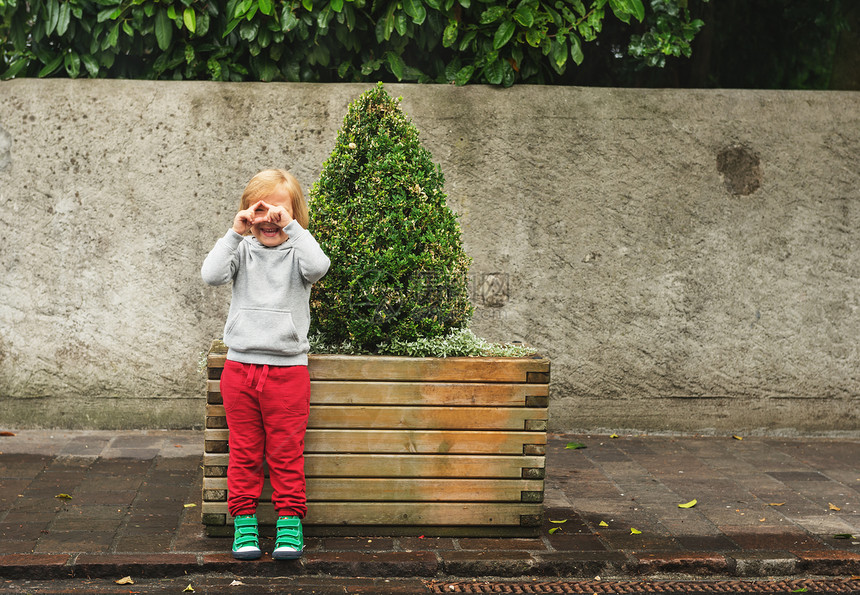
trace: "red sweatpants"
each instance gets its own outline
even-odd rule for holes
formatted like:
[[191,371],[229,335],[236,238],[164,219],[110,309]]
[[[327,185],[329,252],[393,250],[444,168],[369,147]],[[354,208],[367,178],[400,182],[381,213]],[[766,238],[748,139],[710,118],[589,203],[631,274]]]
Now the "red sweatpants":
[[307,366],[274,366],[247,364],[226,360],[220,383],[229,431],[228,498],[228,512],[233,516],[255,513],[264,480],[264,458],[268,464],[270,481],[273,488],[273,504],[278,515],[296,515],[303,518],[306,513],[306,501],[303,450],[309,411],[310,384]]

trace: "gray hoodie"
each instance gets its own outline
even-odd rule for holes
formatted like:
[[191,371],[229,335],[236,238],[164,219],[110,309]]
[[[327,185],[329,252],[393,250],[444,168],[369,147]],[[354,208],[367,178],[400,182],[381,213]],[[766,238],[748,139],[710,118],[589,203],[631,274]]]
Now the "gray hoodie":
[[310,321],[309,298],[312,284],[322,278],[328,270],[330,261],[309,231],[294,220],[283,229],[290,239],[275,247],[262,246],[253,236],[242,236],[231,229],[218,241],[203,263],[201,271],[203,280],[209,285],[223,285],[233,281],[231,304],[224,332],[224,341],[228,348],[228,359],[243,363],[281,366],[306,365],[309,346],[307,336]]

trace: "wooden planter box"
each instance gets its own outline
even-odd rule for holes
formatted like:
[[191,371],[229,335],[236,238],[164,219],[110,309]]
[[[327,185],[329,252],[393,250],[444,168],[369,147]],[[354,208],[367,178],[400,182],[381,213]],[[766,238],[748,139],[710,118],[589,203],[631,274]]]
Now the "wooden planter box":
[[[312,387],[310,412],[305,451],[308,509],[304,524],[306,534],[373,535],[536,535],[542,520],[548,395],[550,362],[544,358],[419,358],[376,356],[310,355],[308,364]],[[208,536],[232,534],[232,519],[227,512],[228,431],[218,383],[227,351],[217,340],[208,356],[208,390],[205,429],[203,520]],[[273,527],[275,518],[268,479],[257,514],[263,527]]]

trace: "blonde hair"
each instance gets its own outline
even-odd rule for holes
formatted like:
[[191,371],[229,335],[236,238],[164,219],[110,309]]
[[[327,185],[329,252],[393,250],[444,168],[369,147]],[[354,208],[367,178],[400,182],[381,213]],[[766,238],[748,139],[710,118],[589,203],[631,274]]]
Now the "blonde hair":
[[295,177],[284,169],[265,169],[253,176],[246,186],[240,201],[240,210],[245,210],[258,201],[264,199],[278,189],[282,190],[290,197],[293,217],[303,228],[307,229],[309,222],[309,215],[307,203],[304,197],[301,186]]

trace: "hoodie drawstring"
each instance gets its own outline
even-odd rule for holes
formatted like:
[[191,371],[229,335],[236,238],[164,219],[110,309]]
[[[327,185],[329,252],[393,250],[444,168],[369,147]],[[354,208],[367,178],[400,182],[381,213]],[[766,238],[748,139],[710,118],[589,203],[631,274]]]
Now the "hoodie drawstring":
[[[269,365],[263,365],[255,390],[258,392],[262,392],[266,382],[269,370]],[[257,364],[249,364],[248,373],[246,378],[245,385],[249,387],[254,387],[253,382],[257,369]]]

